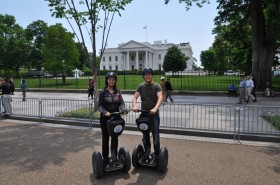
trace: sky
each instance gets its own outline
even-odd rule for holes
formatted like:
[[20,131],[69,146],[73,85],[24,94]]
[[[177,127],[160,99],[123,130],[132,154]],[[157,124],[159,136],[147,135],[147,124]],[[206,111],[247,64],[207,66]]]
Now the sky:
[[[178,0],[173,0],[167,5],[164,4],[164,0],[134,0],[121,11],[121,17],[116,15],[112,24],[107,44],[107,48],[113,48],[118,46],[119,44],[134,40],[138,42],[148,42],[152,44],[156,41],[161,40],[163,43],[165,39],[167,42],[176,44],[189,42],[193,51],[193,55],[197,60],[197,65],[201,66],[200,57],[201,51],[207,50],[212,44],[214,40],[214,35],[211,34],[214,27],[214,19],[217,15],[217,4],[215,0],[211,1],[211,4],[206,4],[201,8],[193,6],[190,10],[186,11],[184,3],[180,4]],[[48,26],[61,22],[68,31],[72,31],[68,23],[65,19],[57,19],[51,16],[50,8],[48,6],[48,2],[41,0],[0,0],[0,14],[4,14],[13,15],[19,25],[25,28],[34,21],[42,20],[48,24]],[[97,33],[97,46],[98,52],[101,47],[101,33]],[[87,48],[91,51],[90,40],[87,36],[86,41]]]

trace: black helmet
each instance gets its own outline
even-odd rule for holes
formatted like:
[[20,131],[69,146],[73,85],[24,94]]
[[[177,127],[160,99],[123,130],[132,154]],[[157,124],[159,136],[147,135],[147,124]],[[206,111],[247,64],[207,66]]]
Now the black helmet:
[[142,73],[143,77],[145,74],[149,74],[153,75],[153,71],[149,66],[148,68],[144,68],[143,72]]
[[114,78],[117,83],[117,75],[113,72],[108,72],[105,77],[105,82],[106,86],[108,82],[107,83],[108,78]]

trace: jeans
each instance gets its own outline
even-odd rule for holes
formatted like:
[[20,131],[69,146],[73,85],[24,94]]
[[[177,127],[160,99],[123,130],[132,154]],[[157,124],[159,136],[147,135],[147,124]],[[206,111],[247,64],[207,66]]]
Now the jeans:
[[[160,142],[159,131],[160,121],[159,112],[155,113],[157,114],[151,115],[151,117],[153,121],[153,125],[154,127],[152,131],[153,138],[154,150],[155,155],[159,155],[160,149]],[[150,152],[151,150],[150,133],[143,133],[143,137],[142,141],[144,146],[145,152]]]
[[[102,154],[103,160],[109,161],[109,136],[107,126],[107,120],[108,122],[109,118],[101,118],[100,120],[100,124],[102,132]],[[116,137],[111,137],[111,156],[117,157],[118,143],[118,136],[114,136]],[[114,161],[116,159],[115,157]]]

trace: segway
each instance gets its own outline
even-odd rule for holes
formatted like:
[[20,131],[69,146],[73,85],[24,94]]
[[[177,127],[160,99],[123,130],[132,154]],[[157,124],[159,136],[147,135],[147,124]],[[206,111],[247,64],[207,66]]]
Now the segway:
[[[121,147],[118,152],[118,156],[114,155],[116,154],[114,150],[112,152],[111,150],[111,155],[109,158],[109,163],[107,166],[103,166],[103,160],[100,152],[93,152],[92,157],[92,163],[93,171],[95,175],[95,178],[98,179],[102,178],[103,174],[107,172],[122,170],[122,171],[127,173],[130,170],[131,166],[131,160],[129,152],[126,148],[122,147]],[[125,121],[119,116],[124,113],[120,112],[114,112],[116,113],[111,113],[111,117],[109,121],[107,122],[108,134],[112,137],[117,137],[122,134],[125,125]]]
[[[160,152],[158,157],[158,161],[155,161],[155,155],[154,153],[150,153],[150,151],[144,151],[144,149],[143,145],[139,144],[137,144],[134,149],[133,151],[132,158],[132,164],[135,169],[137,169],[141,167],[149,167],[156,168],[162,173],[166,172],[168,164],[168,151],[166,147],[161,147]],[[153,122],[151,118],[149,112],[151,111],[143,110],[138,110],[138,112],[141,112],[140,116],[136,119],[136,123],[138,127],[139,130],[143,133],[148,133],[152,132],[153,126]]]

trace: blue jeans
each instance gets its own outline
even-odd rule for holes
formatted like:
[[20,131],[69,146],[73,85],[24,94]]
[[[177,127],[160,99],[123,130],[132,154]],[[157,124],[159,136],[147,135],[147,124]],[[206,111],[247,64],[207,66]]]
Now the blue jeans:
[[[159,112],[155,113],[157,114],[151,115],[151,116],[153,123],[154,129],[153,127],[152,134],[153,136],[154,152],[157,155],[159,155],[160,149],[160,140],[159,131],[160,121]],[[144,146],[145,152],[149,151],[151,150],[150,133],[143,133],[143,137],[142,141]]]

